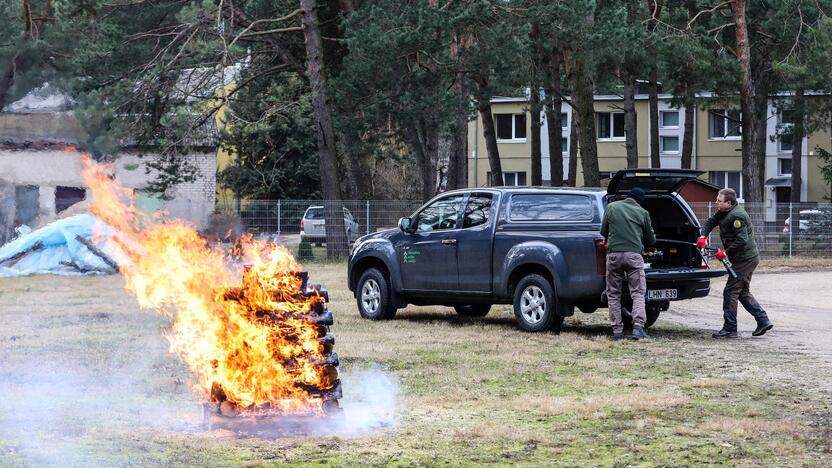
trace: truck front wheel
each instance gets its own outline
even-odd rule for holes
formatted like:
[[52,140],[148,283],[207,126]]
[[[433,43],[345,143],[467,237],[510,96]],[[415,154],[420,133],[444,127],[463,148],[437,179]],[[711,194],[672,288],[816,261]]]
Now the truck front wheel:
[[360,276],[357,286],[357,294],[356,296],[358,308],[361,316],[367,319],[374,320],[383,320],[393,318],[396,312],[396,308],[392,296],[392,291],[389,280],[383,272],[376,268],[369,268]]
[[541,332],[551,330],[559,331],[563,318],[556,313],[557,298],[553,287],[549,280],[538,274],[529,274],[520,281],[515,289],[514,298],[514,308],[516,320],[522,330],[532,332]]

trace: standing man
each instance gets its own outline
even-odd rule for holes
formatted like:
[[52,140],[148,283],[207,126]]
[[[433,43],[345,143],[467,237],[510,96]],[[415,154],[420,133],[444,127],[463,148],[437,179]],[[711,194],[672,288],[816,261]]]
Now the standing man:
[[633,338],[637,340],[649,338],[644,329],[646,320],[645,301],[646,280],[642,253],[646,246],[654,246],[656,239],[652,228],[650,214],[639,205],[644,201],[646,192],[641,187],[634,187],[626,199],[610,203],[605,211],[600,234],[606,239],[607,250],[606,265],[606,287],[610,318],[613,329],[613,340],[621,340],[623,336],[623,326],[621,310],[622,281],[626,279],[632,300]]
[[773,327],[766,313],[750,292],[750,284],[753,273],[759,263],[759,255],[753,235],[753,228],[748,214],[742,207],[738,206],[736,192],[729,187],[719,191],[716,200],[717,212],[704,223],[698,245],[707,245],[707,237],[717,225],[720,229],[720,237],[728,259],[733,263],[733,268],[737,274],[736,278],[728,278],[723,294],[724,325],[720,331],[711,335],[715,338],[737,338],[737,301],[756,319],[757,327],[751,335],[760,337]]

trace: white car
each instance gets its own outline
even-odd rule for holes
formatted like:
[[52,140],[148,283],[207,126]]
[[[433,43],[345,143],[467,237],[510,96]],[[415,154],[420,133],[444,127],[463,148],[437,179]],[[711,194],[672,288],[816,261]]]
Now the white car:
[[[306,240],[313,243],[320,244],[326,242],[326,238],[324,212],[324,206],[309,206],[301,219],[300,230],[301,241]],[[346,235],[348,242],[354,242],[359,236],[359,226],[350,212],[347,208],[343,208],[344,220]]]
[[[819,210],[801,210],[799,213],[799,227],[798,231],[801,233],[806,232],[812,224],[818,222],[822,212]],[[790,218],[786,218],[784,224],[783,233],[789,233],[790,229]]]

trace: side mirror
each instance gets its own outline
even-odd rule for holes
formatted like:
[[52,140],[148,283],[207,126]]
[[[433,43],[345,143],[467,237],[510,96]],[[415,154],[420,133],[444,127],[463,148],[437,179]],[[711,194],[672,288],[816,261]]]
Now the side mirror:
[[400,230],[404,232],[409,233],[411,232],[411,219],[408,217],[403,217],[399,219],[398,225]]

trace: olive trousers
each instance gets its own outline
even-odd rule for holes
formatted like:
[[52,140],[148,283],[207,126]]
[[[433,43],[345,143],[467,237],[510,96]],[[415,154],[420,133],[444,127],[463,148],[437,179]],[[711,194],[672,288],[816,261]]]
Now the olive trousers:
[[630,252],[613,252],[606,255],[606,287],[610,319],[614,334],[623,333],[623,328],[621,300],[624,280],[626,279],[633,305],[631,312],[634,326],[643,327],[646,321],[645,299],[646,281],[643,258],[640,253]]

